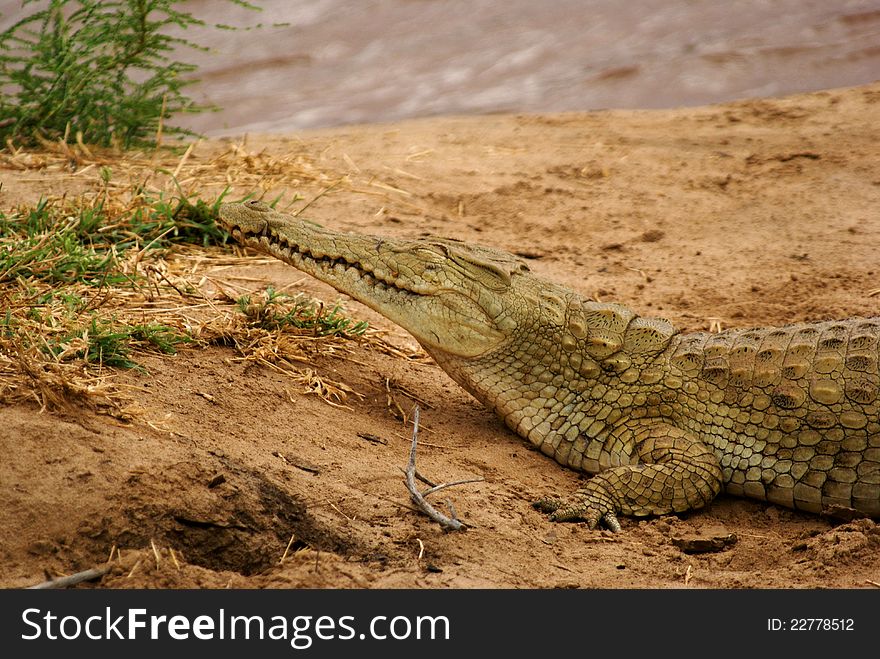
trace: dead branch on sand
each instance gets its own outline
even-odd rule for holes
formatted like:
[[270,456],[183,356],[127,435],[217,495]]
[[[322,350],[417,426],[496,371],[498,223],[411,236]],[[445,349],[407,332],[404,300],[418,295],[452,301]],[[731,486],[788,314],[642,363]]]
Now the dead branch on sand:
[[77,585],[82,582],[96,580],[102,577],[108,573],[113,566],[109,564],[97,568],[93,568],[70,575],[53,579],[28,587],[28,589],[62,589]]
[[[413,430],[412,441],[408,465],[405,471],[406,477],[406,486],[411,495],[411,499],[416,506],[429,517],[436,522],[446,531],[455,531],[464,529],[468,526],[459,520],[451,500],[447,499],[446,504],[452,516],[447,516],[436,509],[426,500],[427,496],[445,488],[463,484],[483,481],[483,478],[469,479],[435,485],[419,474],[416,469],[416,458],[419,424],[419,408],[416,404],[413,415]],[[416,485],[417,478],[430,486],[426,491],[420,493]]]

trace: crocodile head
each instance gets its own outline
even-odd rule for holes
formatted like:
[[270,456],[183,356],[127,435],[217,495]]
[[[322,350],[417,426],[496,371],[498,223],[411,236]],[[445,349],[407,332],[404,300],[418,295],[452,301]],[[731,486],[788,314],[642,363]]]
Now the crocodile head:
[[507,342],[517,328],[516,310],[521,310],[517,286],[529,268],[522,260],[505,252],[446,239],[404,240],[330,231],[312,223],[275,211],[263,202],[250,202],[222,204],[219,218],[229,233],[241,243],[272,255],[328,284],[370,307],[407,330],[431,353],[467,358],[483,354]]

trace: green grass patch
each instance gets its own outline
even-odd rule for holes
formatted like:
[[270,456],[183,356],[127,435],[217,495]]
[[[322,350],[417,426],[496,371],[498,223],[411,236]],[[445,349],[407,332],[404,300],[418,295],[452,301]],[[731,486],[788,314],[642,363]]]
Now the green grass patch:
[[193,342],[192,338],[182,334],[173,328],[161,324],[131,325],[120,323],[114,319],[98,318],[94,313],[86,324],[75,327],[61,337],[47,341],[45,347],[47,352],[60,360],[79,359],[90,365],[114,367],[128,369],[142,367],[130,358],[131,352],[135,349],[159,351],[166,354],[175,354],[178,345]]
[[31,280],[41,280],[56,284],[79,282],[89,285],[109,284],[118,285],[125,282],[127,276],[114,272],[114,255],[111,251],[100,252],[83,243],[69,230],[63,228],[58,231],[37,237],[27,237],[20,240],[14,249],[4,249],[0,254],[0,280],[21,278]]
[[138,366],[131,355],[138,351],[158,351],[172,355],[179,345],[194,341],[187,331],[159,323],[126,320],[114,313],[125,306],[116,299],[122,291],[136,292],[156,288],[132,263],[131,250],[136,251],[141,262],[160,256],[175,244],[213,245],[225,242],[228,236],[215,222],[223,194],[214,201],[176,197],[137,198],[133,208],[112,208],[102,200],[42,200],[35,205],[0,214],[0,297],[7,308],[0,318],[0,340],[26,350],[35,350],[59,361],[82,361],[85,365],[130,368]]
[[187,243],[205,246],[223,244],[230,238],[217,222],[219,208],[225,197],[225,192],[212,202],[184,197],[142,197],[131,209],[107,208],[102,200],[72,202],[42,199],[36,206],[23,208],[8,213],[0,212],[0,282],[7,276],[34,276],[60,282],[80,281],[96,283],[96,276],[114,269],[113,256],[132,248],[149,250],[165,248],[176,243]]
[[278,330],[288,328],[313,331],[317,336],[338,336],[346,338],[363,335],[368,328],[367,321],[355,321],[343,314],[340,305],[335,305],[329,309],[316,301],[300,294],[293,295],[277,292],[273,287],[268,287],[256,300],[250,296],[243,296],[236,301],[239,309],[248,319],[251,325],[268,330]]
[[204,246],[223,244],[229,239],[229,235],[217,222],[219,208],[222,203],[225,193],[210,203],[200,199],[191,200],[184,197],[168,199],[158,198],[146,206],[139,207],[133,214],[130,223],[130,230],[136,235],[147,237],[157,245],[162,246],[174,243],[189,243]]

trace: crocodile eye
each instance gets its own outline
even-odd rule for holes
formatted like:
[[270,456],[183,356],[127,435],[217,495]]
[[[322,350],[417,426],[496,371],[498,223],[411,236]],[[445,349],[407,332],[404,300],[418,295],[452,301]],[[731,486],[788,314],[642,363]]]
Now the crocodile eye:
[[432,245],[428,246],[417,246],[415,249],[418,253],[424,257],[431,263],[436,263],[437,256],[444,258],[448,257],[448,253],[442,245]]
[[510,272],[491,260],[482,258],[478,255],[474,254],[466,254],[454,252],[450,252],[449,258],[463,269],[480,278],[486,286],[491,284],[489,282],[495,281],[503,287],[507,286],[511,283]]
[[264,202],[257,200],[249,200],[243,203],[248,209],[265,212],[272,209]]

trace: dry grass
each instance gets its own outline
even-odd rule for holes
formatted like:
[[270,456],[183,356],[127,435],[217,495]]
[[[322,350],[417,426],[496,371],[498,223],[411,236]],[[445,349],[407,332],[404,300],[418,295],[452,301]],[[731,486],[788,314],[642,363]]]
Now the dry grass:
[[126,417],[124,390],[113,382],[120,368],[140,368],[137,357],[146,352],[174,354],[177,350],[214,343],[234,346],[239,357],[288,373],[304,390],[340,406],[355,393],[345,384],[326,380],[308,366],[318,354],[345,354],[353,337],[388,351],[395,351],[363,323],[352,322],[338,309],[298,295],[290,295],[223,276],[224,270],[259,260],[226,243],[227,236],[214,221],[220,200],[267,196],[285,208],[304,200],[298,191],[306,190],[313,201],[328,192],[353,191],[356,185],[345,176],[322,170],[306,155],[287,146],[282,154],[249,151],[245,142],[206,147],[207,155],[200,154],[198,142],[181,149],[122,153],[79,145],[47,143],[38,152],[8,147],[0,153],[0,169],[13,170],[16,183],[62,182],[70,192],[0,210],[0,401],[35,398],[43,408],[85,403],[120,417]]

